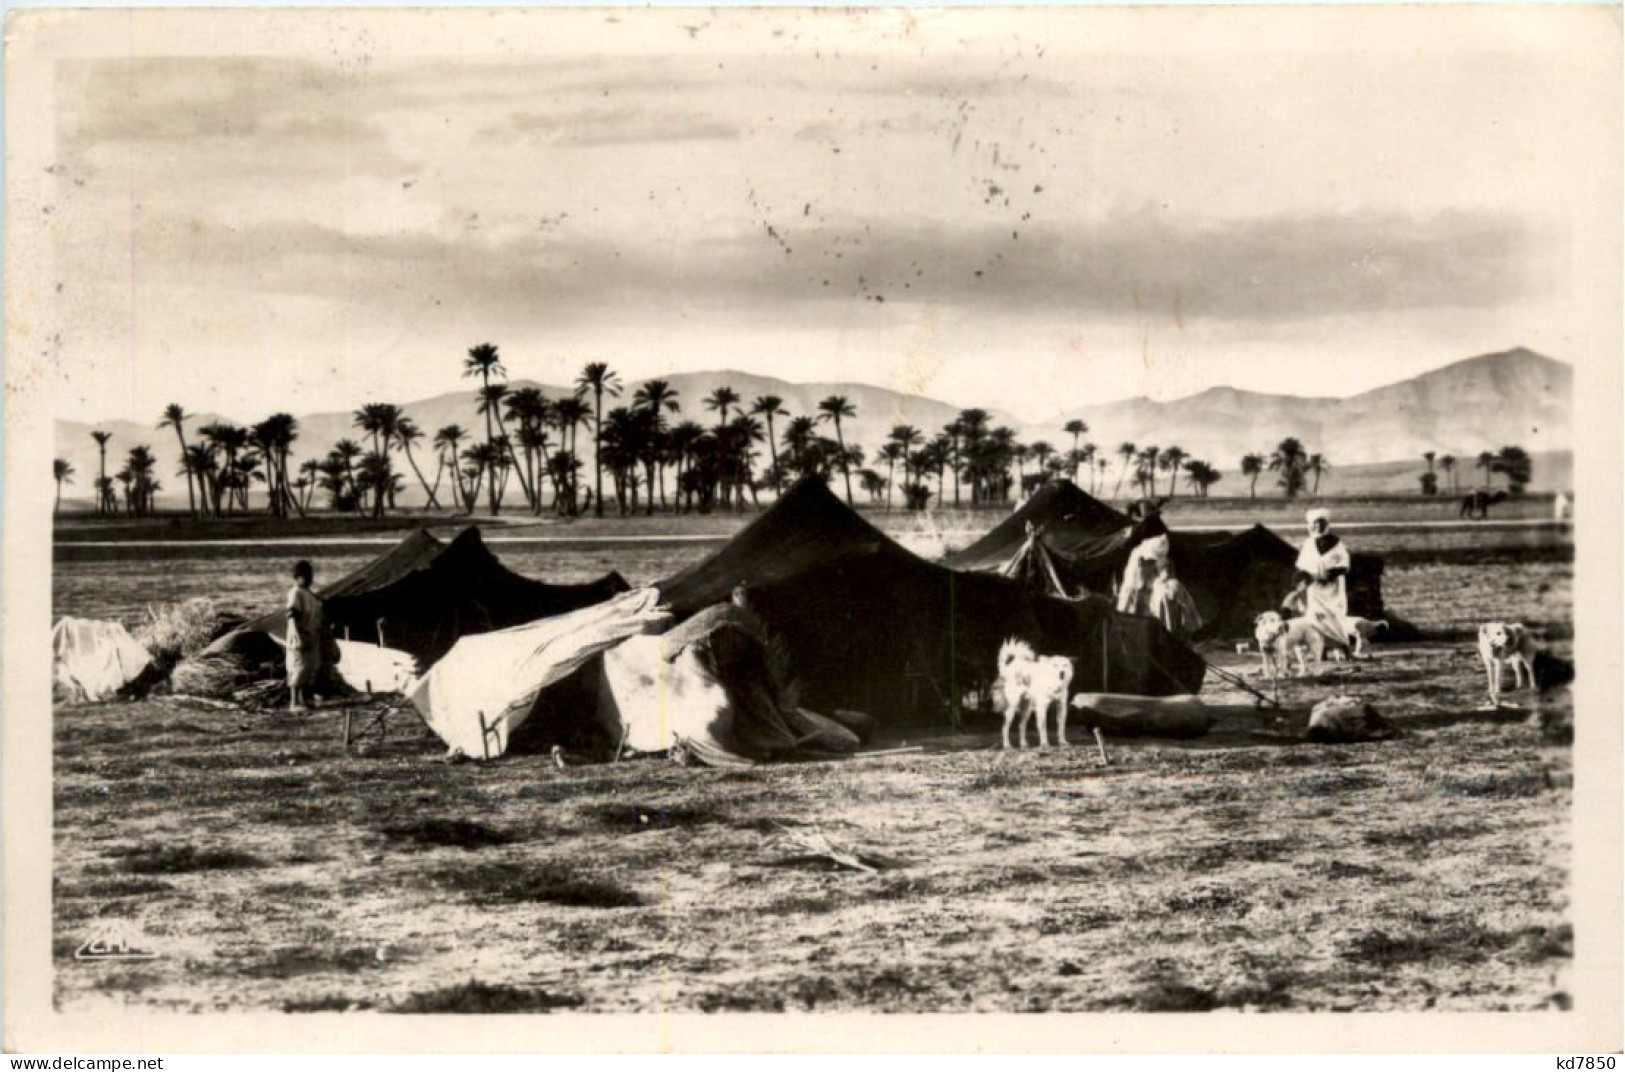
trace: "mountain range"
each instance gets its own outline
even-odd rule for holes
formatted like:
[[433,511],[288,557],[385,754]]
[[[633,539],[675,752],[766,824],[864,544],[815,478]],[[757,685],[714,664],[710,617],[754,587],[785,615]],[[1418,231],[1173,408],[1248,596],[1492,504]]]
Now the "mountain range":
[[[1048,420],[1030,423],[993,410],[990,425],[1014,426],[1023,442],[1046,440],[1061,451],[1073,445],[1063,426],[1075,417],[1090,427],[1082,438],[1109,454],[1123,443],[1179,447],[1225,471],[1236,468],[1243,453],[1268,451],[1285,436],[1297,436],[1310,452],[1325,453],[1335,468],[1415,460],[1426,450],[1470,460],[1480,452],[1515,443],[1536,454],[1572,450],[1572,368],[1523,348],[1466,359],[1412,378],[1347,398],[1304,398],[1217,387],[1171,402],[1137,398],[1068,410]],[[681,418],[707,423],[715,418],[700,403],[716,386],[732,386],[747,407],[757,396],[778,395],[792,414],[815,414],[818,401],[830,395],[844,395],[856,409],[856,416],[843,422],[844,437],[873,455],[893,425],[907,422],[929,435],[954,420],[961,406],[860,383],[798,383],[732,370],[667,375],[683,407]],[[63,499],[88,499],[98,464],[92,429],[110,431],[108,472],[115,472],[130,446],[147,443],[157,457],[164,503],[184,502],[185,482],[176,476],[179,450],[173,429],[156,429],[157,414],[151,424],[114,420],[95,423],[56,421],[56,455],[74,466],[76,474]],[[401,404],[426,434],[418,462],[433,472],[427,441],[437,429],[456,422],[476,435],[484,433],[471,388]],[[363,439],[347,410],[301,414],[294,460],[326,450],[340,438]],[[201,413],[185,422],[188,439],[203,425],[225,418],[248,424],[250,417]],[[554,399],[572,392],[568,387],[515,379],[510,387],[535,386]],[[629,401],[639,383],[631,382],[611,405]],[[590,437],[583,428],[583,455],[590,458]],[[1406,477],[1401,490],[1414,490],[1414,477]],[[774,426],[781,436],[786,418],[778,418]]]

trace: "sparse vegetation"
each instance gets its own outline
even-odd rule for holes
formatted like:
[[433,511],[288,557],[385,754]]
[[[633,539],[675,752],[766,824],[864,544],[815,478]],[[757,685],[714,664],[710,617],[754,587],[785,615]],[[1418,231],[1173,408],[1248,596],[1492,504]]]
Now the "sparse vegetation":
[[[1289,703],[1335,691],[1363,693],[1408,733],[1403,741],[1341,748],[1292,744],[1291,734],[1231,725],[1193,742],[1109,740],[1113,766],[1099,769],[1091,747],[1009,756],[979,747],[863,761],[706,772],[650,761],[556,769],[546,756],[517,755],[493,765],[440,765],[435,739],[402,732],[358,758],[338,747],[337,712],[297,722],[164,700],[65,709],[55,721],[56,992],[64,1010],[125,1001],[156,1008],[190,1008],[198,997],[243,1009],[587,1010],[1019,1010],[1552,1008],[1574,949],[1564,888],[1573,760],[1521,712],[1473,712],[1481,671],[1469,647],[1477,621],[1502,616],[1525,620],[1557,655],[1568,655],[1572,545],[1563,533],[1362,530],[1359,547],[1386,555],[1385,599],[1436,639],[1414,647],[1379,645],[1376,663],[1347,664],[1289,686]],[[141,570],[116,557],[67,554],[55,567],[58,608],[71,613],[142,613],[142,593],[161,575],[173,599],[200,592],[247,612],[277,598],[281,583],[236,549],[176,547]],[[93,918],[139,914],[161,953],[181,936],[212,956],[164,956],[124,975],[89,972],[72,958]],[[814,860],[787,843],[781,828],[815,829],[908,863],[873,876]],[[504,556],[521,571],[582,578],[605,568],[603,548],[516,548]],[[662,576],[708,553],[703,543],[617,550],[612,561],[636,582]],[[321,560],[324,576],[366,559],[375,549],[346,549]],[[1220,646],[1205,652],[1220,667],[1247,672],[1254,662]],[[731,519],[694,516],[692,530],[730,532]],[[1210,682],[1203,694],[1245,700]],[[1183,495],[1180,510],[1214,509]]]

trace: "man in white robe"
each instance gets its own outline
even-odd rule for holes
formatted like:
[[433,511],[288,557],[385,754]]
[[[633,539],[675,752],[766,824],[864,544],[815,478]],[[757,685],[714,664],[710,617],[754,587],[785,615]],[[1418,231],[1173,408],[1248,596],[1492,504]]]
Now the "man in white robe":
[[1170,559],[1171,547],[1168,535],[1159,535],[1142,541],[1133,548],[1126,563],[1122,582],[1117,593],[1116,607],[1122,614],[1149,615],[1154,613],[1151,605],[1154,586],[1163,566]]
[[1305,514],[1310,535],[1301,548],[1295,564],[1298,587],[1287,604],[1301,603],[1304,615],[1329,642],[1340,647],[1348,647],[1348,609],[1346,579],[1351,565],[1350,553],[1340,538],[1330,533],[1330,513],[1324,509],[1312,509]]

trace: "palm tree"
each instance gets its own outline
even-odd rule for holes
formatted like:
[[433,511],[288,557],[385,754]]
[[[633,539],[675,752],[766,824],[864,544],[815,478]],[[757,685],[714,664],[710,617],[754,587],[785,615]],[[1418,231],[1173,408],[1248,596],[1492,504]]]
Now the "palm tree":
[[489,503],[493,514],[499,514],[501,505],[498,484],[500,477],[499,469],[504,456],[503,448],[494,440],[483,443],[476,443],[464,451],[463,457],[474,469],[472,501],[477,502],[479,488],[483,483],[486,489]]
[[130,490],[126,491],[127,502],[132,494],[135,516],[146,516],[152,512],[155,494],[160,485],[151,477],[157,461],[147,445],[132,447],[128,455],[126,466],[130,474]]
[[1176,479],[1184,462],[1189,456],[1184,450],[1176,445],[1165,449],[1160,454],[1158,464],[1160,468],[1170,473],[1170,483],[1169,494],[1172,498],[1176,493]]
[[183,466],[196,476],[200,497],[206,513],[210,503],[218,500],[216,491],[218,468],[217,453],[208,444],[194,442],[188,445],[186,453],[183,457]]
[[808,453],[815,438],[816,426],[815,419],[809,416],[793,416],[787,424],[783,437],[783,443],[790,455],[789,463],[791,467],[799,471],[805,457]]
[[1073,450],[1073,479],[1076,483],[1078,477],[1078,469],[1081,465],[1082,459],[1080,444],[1080,437],[1089,431],[1088,424],[1080,419],[1075,418],[1066,422],[1062,430],[1072,435],[1074,441]]
[[1047,464],[1051,456],[1055,454],[1055,448],[1045,440],[1037,440],[1027,448],[1029,457],[1035,460],[1041,480],[1047,468]]
[[1318,495],[1318,488],[1322,475],[1331,468],[1330,462],[1322,453],[1310,454],[1305,464],[1308,471],[1313,474],[1314,478],[1311,494]]
[[889,487],[886,478],[881,476],[872,469],[864,468],[859,471],[860,487],[868,494],[871,505],[876,504],[880,501],[881,495],[887,491]]
[[[515,468],[511,441],[503,415],[504,402],[510,392],[508,386],[500,383],[483,386],[478,393],[477,411],[487,416],[488,421],[494,418],[496,425],[496,436],[492,441],[502,453],[497,467],[501,477],[501,487],[496,489],[498,501],[505,494],[507,478],[510,468]],[[523,470],[519,470],[522,490],[528,502],[531,497],[529,488],[524,476]]]
[[[482,343],[469,349],[463,365],[465,377],[480,376],[482,387],[488,387],[492,376],[496,375],[506,378],[506,370],[501,361],[497,345]],[[487,442],[493,441],[494,435],[489,413],[487,413]]]
[[429,484],[417,464],[411,450],[411,444],[423,438],[423,433],[411,417],[403,415],[396,420],[394,428],[394,438],[403,451],[412,470],[419,480],[426,493],[428,507],[435,510],[442,509],[434,490]]
[[436,487],[440,478],[440,474],[446,467],[451,469],[457,504],[467,512],[473,510],[466,494],[458,462],[460,444],[467,433],[456,423],[439,428],[432,442],[440,461],[437,470]]
[[568,396],[558,400],[553,407],[553,420],[561,435],[561,439],[568,439],[568,445],[564,447],[570,458],[569,464],[560,466],[561,475],[568,476],[568,513],[573,516],[579,511],[579,477],[582,466],[579,459],[578,440],[578,427],[590,420],[591,412],[579,396]]
[[1185,462],[1183,468],[1188,475],[1187,481],[1197,492],[1200,497],[1208,497],[1210,486],[1222,479],[1221,474],[1207,462],[1202,460],[1192,460]]
[[[171,403],[165,407],[163,420],[159,423],[158,428],[173,427],[177,436],[182,458],[185,459],[187,446],[183,432],[183,423],[190,417],[179,403]],[[191,472],[186,472],[189,507],[192,516],[197,516],[197,505]]]
[[[957,418],[942,427],[937,440],[943,444],[944,463],[954,480],[954,506],[961,506],[961,491],[960,478],[963,465],[963,426]],[[945,499],[940,501],[945,504]]]
[[904,446],[898,442],[890,440],[882,446],[878,456],[888,464],[888,472],[885,480],[886,508],[889,512],[892,508],[892,487],[895,482],[895,465],[900,460],[906,460]]
[[1432,450],[1423,452],[1422,456],[1426,462],[1428,474],[1435,472],[1435,465],[1436,453]]
[[106,458],[107,444],[112,437],[111,433],[100,430],[91,431],[91,436],[97,442],[99,453],[99,463],[97,511],[98,515],[111,512],[110,487],[106,473]]
[[1260,453],[1248,453],[1242,457],[1240,465],[1242,474],[1250,478],[1249,497],[1256,498],[1256,484],[1259,477],[1265,468],[1266,458]]
[[1496,456],[1493,452],[1483,451],[1478,454],[1475,467],[1484,471],[1483,485],[1488,486],[1491,482],[1491,474],[1495,466]]
[[1150,497],[1155,495],[1154,476],[1162,451],[1155,445],[1142,448],[1137,456],[1136,463],[1136,483],[1140,487],[1142,496]]
[[1287,498],[1294,498],[1303,491],[1306,482],[1304,477],[1307,455],[1302,443],[1295,436],[1283,439],[1272,454],[1268,463],[1269,471],[1281,473],[1278,482]]
[[602,460],[599,456],[602,449],[602,400],[606,393],[613,397],[619,397],[621,388],[618,376],[603,362],[590,362],[584,368],[577,380],[576,391],[578,398],[590,390],[594,396],[595,495],[594,510],[597,517],[603,517]]
[[509,393],[504,400],[508,419],[518,425],[516,437],[522,452],[520,471],[521,484],[534,514],[539,514],[541,506],[541,478],[544,474],[538,471],[539,465],[545,468],[548,443],[546,428],[551,416],[552,404],[537,387],[523,387]]
[[362,499],[361,490],[356,478],[354,464],[365,453],[360,445],[348,438],[344,438],[334,445],[333,454],[342,461],[350,493],[359,508]]
[[679,392],[665,379],[650,379],[640,385],[633,395],[634,408],[648,409],[655,412],[659,418],[659,427],[664,428],[664,413],[680,413],[680,405],[678,399]]
[[[1085,442],[1078,451],[1077,463],[1079,467],[1087,467],[1090,474],[1089,489],[1092,495],[1099,490],[1096,483],[1096,470],[1094,464],[1098,449],[1097,445],[1092,442]],[[1074,472],[1074,481],[1078,475]]]
[[[275,432],[270,420],[257,422],[249,431],[249,442],[260,451],[256,456],[256,468],[253,472],[254,476],[265,483],[268,497],[267,506],[270,515],[279,518],[283,516],[284,499],[279,493],[275,463]],[[264,464],[265,474],[258,473],[257,464]]]
[[299,464],[298,471],[300,475],[298,485],[301,490],[301,513],[308,512],[315,489],[319,486],[324,486],[322,482],[323,472],[323,462],[316,458],[307,458]]
[[684,491],[684,476],[693,460],[706,431],[696,422],[688,419],[671,428],[667,438],[667,449],[677,468],[676,477],[677,498],[683,502],[686,508],[692,508],[692,494]]
[[72,477],[75,472],[74,467],[66,460],[58,458],[53,461],[53,474],[56,486],[56,495],[53,507],[53,516],[59,513],[62,488],[65,483],[72,483]]
[[[665,414],[680,413],[679,392],[665,379],[651,379],[643,383],[634,394],[634,409],[648,414],[649,427],[644,434],[644,463],[651,483],[658,475],[662,508],[666,507],[664,465],[667,452],[667,437],[669,429]],[[653,514],[655,487],[648,487],[648,514]]]
[[1501,473],[1507,477],[1508,489],[1514,495],[1521,494],[1532,478],[1532,460],[1524,448],[1515,445],[1502,447],[1496,456],[1493,465],[1493,471]]
[[[732,387],[724,385],[716,388],[703,401],[704,408],[718,414],[715,439],[716,455],[715,464],[716,470],[715,477],[720,483],[726,470],[724,459],[726,440],[725,430],[729,408],[738,404],[741,398]],[[724,502],[726,506],[726,486],[723,490]]]
[[739,492],[743,489],[751,489],[754,497],[754,483],[752,477],[752,460],[759,455],[751,447],[764,439],[763,424],[750,415],[740,412],[728,425],[726,431],[727,447],[725,454],[728,463],[727,470],[730,481],[735,491],[736,502],[741,508],[744,502]]
[[856,409],[844,396],[832,395],[818,402],[819,421],[832,421],[835,427],[837,441],[842,453],[842,468],[847,504],[852,505],[852,496],[850,480],[850,468],[844,461],[845,446],[842,425],[843,418],[852,418],[856,416]]
[[1123,441],[1116,450],[1116,454],[1122,459],[1122,465],[1113,498],[1120,498],[1123,479],[1127,474],[1129,466],[1136,456],[1138,449],[1135,443]]
[[[200,433],[213,451],[218,451],[223,460],[219,468],[220,475],[211,491],[214,498],[213,508],[216,515],[221,514],[222,498],[228,513],[239,494],[239,478],[242,474],[238,454],[248,446],[248,430],[231,424],[212,423],[200,429]],[[242,484],[241,491],[246,492],[246,484]],[[243,508],[246,509],[246,499],[243,499]]]
[[1438,466],[1450,479],[1452,492],[1459,490],[1455,477],[1456,461],[1454,455],[1446,454],[1438,459]]
[[774,395],[765,395],[755,398],[750,409],[750,414],[762,417],[766,423],[766,437],[770,452],[771,473],[773,474],[774,488],[776,493],[781,490],[778,484],[780,473],[773,419],[777,416],[789,416],[789,412],[784,407],[782,399]]
[[980,503],[985,464],[984,449],[988,434],[988,428],[991,417],[987,411],[979,408],[962,409],[954,423],[958,426],[960,441],[959,453],[964,463],[967,475],[970,479],[972,504]]

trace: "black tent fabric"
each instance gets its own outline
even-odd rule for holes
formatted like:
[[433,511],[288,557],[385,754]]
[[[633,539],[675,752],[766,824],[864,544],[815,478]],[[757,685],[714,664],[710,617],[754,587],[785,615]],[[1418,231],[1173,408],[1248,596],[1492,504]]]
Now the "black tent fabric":
[[[1116,529],[1091,533],[1080,519],[1077,496],[1089,497],[1068,483],[1058,482],[1066,488],[1047,499],[1048,509],[1031,509],[1018,526],[1013,524],[1021,515],[1013,515],[969,548],[946,559],[948,565],[962,569],[1005,572],[1026,579],[1040,591],[1049,588],[1038,583],[1051,571],[1059,574],[1071,596],[1088,592],[1108,596],[1119,585],[1131,551],[1140,541],[1166,532],[1176,575],[1194,597],[1205,622],[1199,638],[1249,636],[1256,614],[1277,609],[1293,587],[1297,549],[1261,524],[1241,532],[1199,533],[1168,531],[1159,518],[1124,523]],[[1348,581],[1349,611],[1354,616],[1389,619],[1392,628],[1382,639],[1406,639],[1416,632],[1410,625],[1388,617],[1380,591],[1384,563],[1378,555],[1354,553]],[[1018,561],[1041,550],[1048,553],[1043,568]],[[1033,524],[1036,538],[1029,545],[1025,525]]]
[[[507,569],[486,546],[477,527],[468,527],[446,544],[419,529],[383,556],[320,590],[328,620],[339,637],[372,644],[381,641],[388,647],[409,652],[426,667],[442,656],[459,637],[505,628],[593,605],[630,588],[616,571],[584,584],[557,585],[534,581]],[[285,629],[285,615],[279,609],[247,624],[243,630],[279,634]]]
[[326,600],[326,612],[341,636],[364,642],[382,642],[389,647],[411,652],[425,667],[439,658],[461,637],[501,629],[594,605],[631,587],[619,573],[613,572],[583,584],[557,585],[532,580],[507,569],[485,545],[476,527],[459,533],[431,562],[386,586]]
[[997,650],[1008,637],[1023,637],[1044,654],[1066,654],[1076,659],[1075,689],[1161,695],[1197,692],[1206,668],[1201,659],[1153,620],[1120,615],[1103,599],[1066,600],[1031,594],[1015,581],[991,574],[963,573],[918,558],[865,521],[817,479],[802,480],[712,557],[658,584],[664,601],[680,621],[708,606],[727,601],[743,583],[743,600],[789,648],[804,703],[815,710],[854,709],[891,722],[932,721],[960,707],[965,697],[995,680]]
[[[325,601],[381,589],[400,580],[415,570],[425,567],[444,551],[446,544],[423,528],[415,530],[384,554],[340,578],[317,589],[317,595]],[[241,626],[246,631],[281,634],[286,626],[285,608],[278,608]]]
[[1052,481],[1041,486],[1013,513],[979,540],[948,558],[945,563],[955,569],[977,571],[997,570],[1011,561],[1026,542],[1028,524],[1042,529],[1046,546],[1061,555],[1069,555],[1073,546],[1086,544],[1129,527],[1132,523],[1128,516],[1097,500],[1069,481]]

